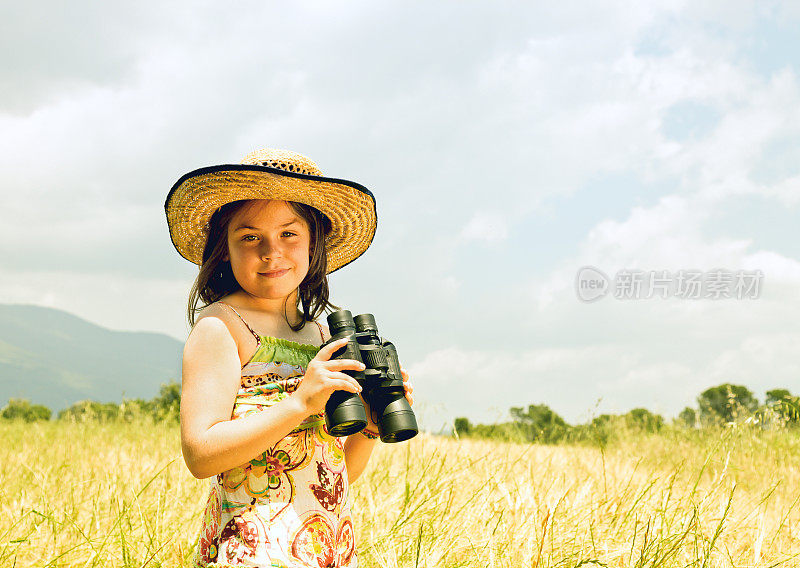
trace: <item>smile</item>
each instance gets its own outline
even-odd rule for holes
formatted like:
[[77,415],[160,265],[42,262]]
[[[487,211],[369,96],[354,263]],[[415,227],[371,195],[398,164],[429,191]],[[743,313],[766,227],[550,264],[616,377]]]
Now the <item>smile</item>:
[[259,273],[259,275],[269,278],[274,278],[282,276],[287,273],[290,269],[280,269],[282,270],[277,270],[264,273]]

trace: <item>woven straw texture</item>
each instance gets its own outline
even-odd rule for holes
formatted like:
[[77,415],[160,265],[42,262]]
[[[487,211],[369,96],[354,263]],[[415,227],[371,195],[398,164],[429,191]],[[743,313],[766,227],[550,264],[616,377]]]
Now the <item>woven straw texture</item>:
[[307,157],[292,151],[276,149],[261,149],[250,153],[242,159],[241,164],[259,165],[307,175],[320,176],[324,175],[315,163]]
[[355,183],[324,178],[314,162],[304,156],[284,150],[259,150],[243,158],[244,170],[233,166],[221,166],[197,170],[188,174],[174,186],[165,203],[167,219],[173,244],[181,255],[195,264],[201,264],[208,228],[208,221],[217,208],[232,201],[246,199],[271,199],[301,202],[315,207],[328,217],[332,227],[326,239],[329,273],[351,262],[368,248],[374,236],[377,223],[374,197],[369,191]]

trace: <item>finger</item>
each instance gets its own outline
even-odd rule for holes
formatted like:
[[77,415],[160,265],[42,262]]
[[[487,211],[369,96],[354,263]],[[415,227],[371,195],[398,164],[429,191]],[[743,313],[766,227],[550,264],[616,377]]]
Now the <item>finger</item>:
[[361,362],[350,359],[336,359],[332,360],[328,360],[321,363],[323,367],[331,371],[352,370],[365,370],[365,365]]
[[335,352],[346,344],[349,340],[351,336],[346,336],[348,337],[341,338],[328,344],[321,348],[314,358],[320,361],[326,361],[330,359],[334,352]]
[[[340,372],[333,372],[328,375],[328,379],[330,380],[329,386],[333,386],[338,390],[346,390],[350,392],[361,392],[362,388],[358,381],[350,376]],[[348,384],[347,388],[340,388],[340,384]]]
[[404,372],[404,378],[403,382],[404,390],[405,397],[410,405],[413,405],[414,399],[412,394],[414,389],[409,377],[407,373]]
[[341,380],[343,381],[339,381],[339,386],[337,386],[336,390],[344,390],[352,393],[357,394],[361,392],[361,387],[357,383]]

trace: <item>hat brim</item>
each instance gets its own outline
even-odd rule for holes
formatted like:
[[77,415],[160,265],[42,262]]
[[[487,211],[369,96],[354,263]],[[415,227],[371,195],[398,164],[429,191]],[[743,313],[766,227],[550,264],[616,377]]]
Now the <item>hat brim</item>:
[[364,253],[373,240],[377,226],[377,216],[374,196],[368,189],[357,183],[348,180],[303,174],[265,166],[242,164],[228,164],[201,168],[185,174],[172,187],[165,201],[165,209],[171,239],[177,251],[189,261],[201,266],[210,217],[219,207],[233,201],[252,199],[270,199],[300,202],[316,208],[328,218],[331,225],[326,240],[328,263],[327,272],[330,273],[348,264]]

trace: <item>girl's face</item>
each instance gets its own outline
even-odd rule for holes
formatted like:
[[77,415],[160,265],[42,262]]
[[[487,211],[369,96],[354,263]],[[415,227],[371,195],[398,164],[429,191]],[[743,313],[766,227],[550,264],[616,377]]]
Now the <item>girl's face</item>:
[[228,252],[222,260],[229,260],[235,278],[244,291],[258,298],[273,299],[282,299],[293,293],[304,279],[309,269],[310,251],[310,228],[306,221],[299,217],[286,201],[268,200],[258,200],[246,205],[235,214],[228,225],[227,238]]

